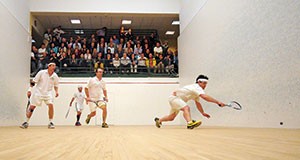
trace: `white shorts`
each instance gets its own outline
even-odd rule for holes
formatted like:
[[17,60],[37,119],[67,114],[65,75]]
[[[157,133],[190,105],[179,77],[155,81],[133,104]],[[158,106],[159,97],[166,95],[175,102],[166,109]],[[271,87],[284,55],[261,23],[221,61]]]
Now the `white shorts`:
[[84,107],[83,104],[75,103],[75,108],[77,112],[80,111],[81,112],[82,111]]
[[44,102],[46,105],[53,104],[53,97],[51,96],[46,96],[32,95],[30,98],[30,105],[37,106],[41,106],[43,101],[44,101]]
[[96,101],[95,102],[97,103],[92,102],[88,102],[89,108],[90,108],[90,112],[95,112],[97,108],[97,107],[103,109],[106,107],[106,102],[101,100],[99,101],[100,100]]
[[188,105],[187,104],[187,103],[178,97],[176,96],[171,95],[168,100],[171,107],[170,114],[176,113],[175,114],[177,115],[179,113],[180,109]]

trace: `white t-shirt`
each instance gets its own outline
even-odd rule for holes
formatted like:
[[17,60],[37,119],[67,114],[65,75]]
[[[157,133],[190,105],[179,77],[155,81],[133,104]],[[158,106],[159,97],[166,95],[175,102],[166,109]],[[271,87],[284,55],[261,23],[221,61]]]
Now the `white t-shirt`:
[[180,98],[184,101],[186,102],[190,100],[200,101],[199,100],[199,95],[201,94],[205,94],[204,90],[197,84],[194,84],[185,86],[184,87],[177,90],[176,91],[176,96]]
[[58,87],[59,81],[58,75],[55,72],[50,76],[49,77],[48,70],[46,69],[38,72],[36,76],[34,77],[33,81],[34,81],[36,85],[34,87],[34,93],[39,96],[52,96],[52,93],[54,86],[57,87]]
[[103,79],[99,80],[96,76],[92,78],[88,81],[87,87],[89,91],[89,95],[92,100],[103,100],[101,99],[105,96],[103,96],[103,91],[106,90],[106,84],[104,80]]
[[73,96],[76,100],[76,101],[79,105],[83,105],[85,97],[85,93],[82,91],[83,92],[78,92],[74,93],[74,96]]

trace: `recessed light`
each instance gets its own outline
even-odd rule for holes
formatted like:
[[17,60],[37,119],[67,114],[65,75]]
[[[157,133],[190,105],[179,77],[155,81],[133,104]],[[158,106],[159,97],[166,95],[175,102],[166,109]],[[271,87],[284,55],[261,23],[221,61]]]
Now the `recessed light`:
[[178,21],[174,21],[173,20],[172,25],[179,25],[181,23]]
[[131,24],[131,20],[122,20],[122,24]]
[[175,31],[168,31],[164,34],[169,35],[174,35]]
[[71,23],[74,24],[81,24],[81,21],[78,19],[71,19]]

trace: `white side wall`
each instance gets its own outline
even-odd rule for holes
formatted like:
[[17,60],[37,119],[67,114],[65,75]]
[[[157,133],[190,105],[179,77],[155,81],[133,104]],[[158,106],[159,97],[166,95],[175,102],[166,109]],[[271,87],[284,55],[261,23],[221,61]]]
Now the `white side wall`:
[[93,13],[91,12],[125,13],[153,13],[178,14],[180,9],[180,0],[150,0],[152,1],[146,0],[129,0],[131,1],[117,0],[112,1],[106,0],[84,0],[86,1],[78,0],[74,0],[70,1],[64,0],[30,0],[30,11],[33,12],[86,12]]
[[[129,79],[121,78],[103,78],[107,83],[108,96],[109,100],[108,107],[108,116],[107,123],[114,125],[153,125],[154,123],[153,119],[157,116],[163,116],[168,114],[170,109],[168,102],[168,97],[173,91],[179,87],[179,83],[177,78],[127,78]],[[76,91],[79,84],[85,86],[88,79],[86,78],[64,78],[60,80],[59,93],[59,97],[55,99],[54,105],[55,107],[55,112],[54,121],[56,125],[74,125],[76,118],[76,114],[73,106],[72,109],[67,119],[65,117],[71,98]],[[43,106],[36,109],[30,121],[30,125],[47,125],[48,121],[47,107],[43,103]],[[102,111],[98,109],[96,118],[93,118],[90,125],[101,124],[102,118]],[[89,112],[89,108],[86,104],[82,116],[81,121],[84,125],[85,118]],[[166,124],[171,125],[179,124],[183,117],[178,117],[174,122]]]
[[0,70],[0,74],[1,78],[0,83],[0,126],[7,125],[14,125],[19,124],[20,119],[24,116],[22,112],[27,101],[26,95],[27,87],[29,80],[29,72],[30,64],[29,66],[30,56],[30,45],[31,41],[29,31],[29,9],[27,0],[22,1],[14,0],[0,0],[0,22],[1,26],[0,31],[0,46],[1,50],[0,53],[1,57]]
[[207,2],[209,0],[181,0],[181,8],[179,17],[180,19],[180,33],[183,32],[187,25],[191,22],[194,17],[201,9]]
[[[205,5],[195,16],[182,33],[179,39],[180,77],[180,84],[183,85],[193,82],[196,76],[201,73],[210,77],[210,81],[206,90],[207,93],[223,101],[236,100],[240,102],[244,108],[241,112],[226,108],[222,109],[213,104],[203,103],[206,111],[212,115],[212,118],[208,120],[205,119],[204,124],[211,125],[253,127],[277,127],[300,128],[300,108],[299,104],[300,90],[300,53],[299,55],[300,47],[299,43],[300,31],[300,1],[294,0],[281,1],[279,0],[257,0],[251,1],[229,0],[210,0]],[[194,115],[200,117],[196,110],[193,108]],[[189,12],[187,9],[180,12]],[[280,122],[284,122],[281,127]]]

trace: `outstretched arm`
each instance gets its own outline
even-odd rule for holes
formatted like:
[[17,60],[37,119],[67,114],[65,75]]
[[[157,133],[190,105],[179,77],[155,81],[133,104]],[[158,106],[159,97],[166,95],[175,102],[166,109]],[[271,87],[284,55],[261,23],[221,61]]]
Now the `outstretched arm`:
[[219,101],[208,95],[204,94],[200,94],[200,97],[209,102],[215,103],[216,104],[220,106],[221,107],[225,106],[225,104],[224,103]]
[[196,101],[195,102],[195,103],[197,107],[197,108],[201,114],[205,117],[210,118],[210,115],[204,112],[204,111],[200,102]]

